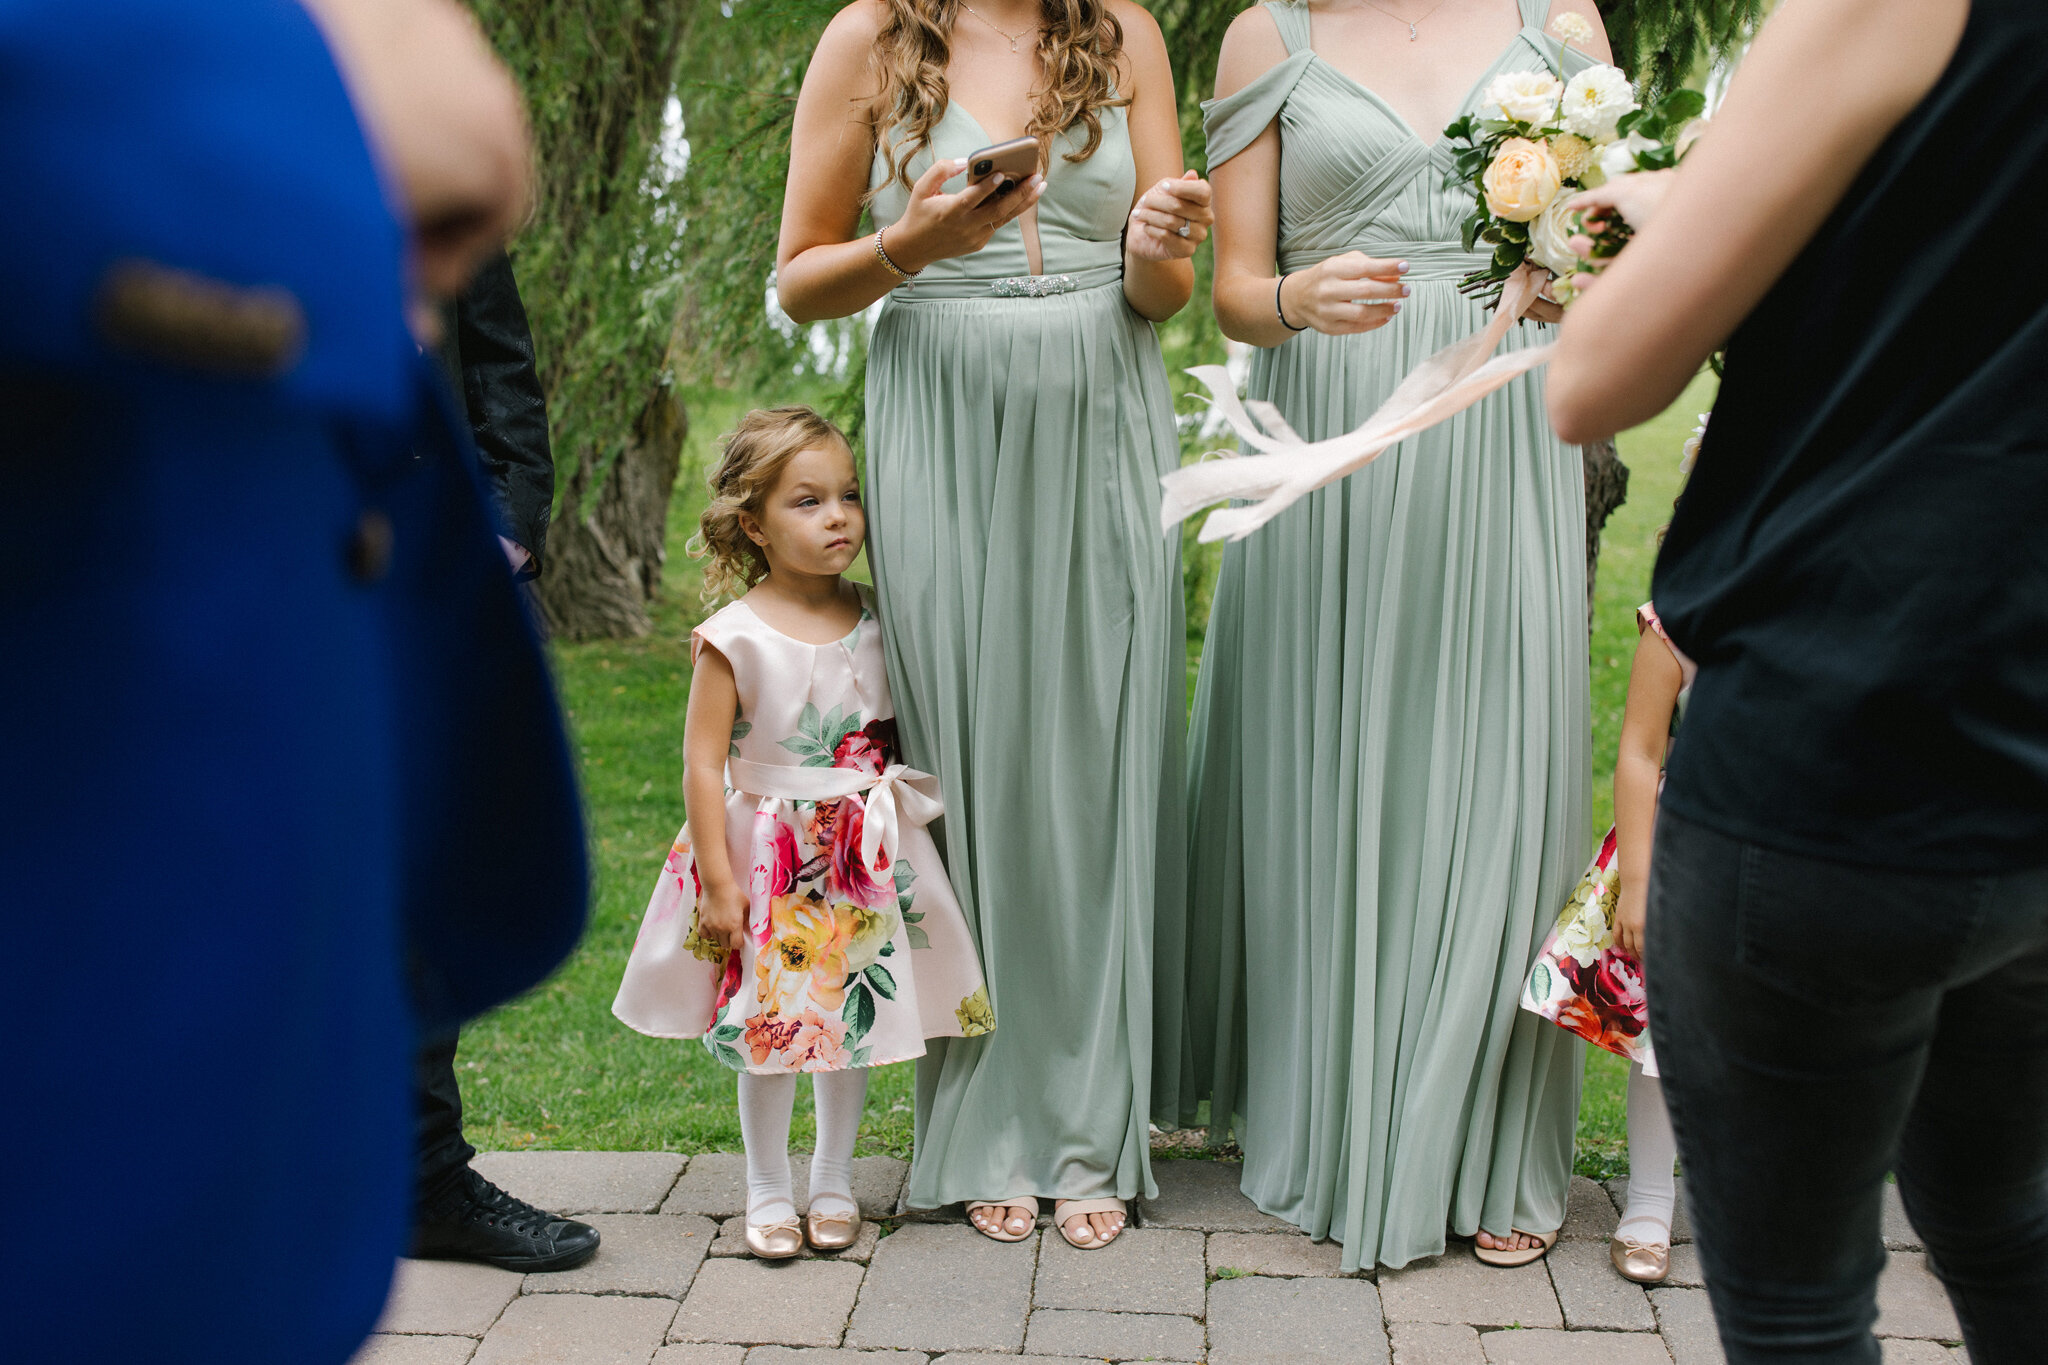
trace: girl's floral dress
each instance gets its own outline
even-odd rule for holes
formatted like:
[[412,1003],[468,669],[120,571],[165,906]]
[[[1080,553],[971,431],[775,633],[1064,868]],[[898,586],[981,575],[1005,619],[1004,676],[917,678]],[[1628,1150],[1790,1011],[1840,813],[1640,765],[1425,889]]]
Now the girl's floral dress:
[[700,885],[687,827],[678,835],[653,893],[613,1008],[624,1023],[650,1036],[703,1038],[708,1050],[733,1069],[768,1074],[878,1065],[921,1056],[925,1037],[983,1035],[995,1024],[974,945],[923,821],[937,814],[933,780],[900,767],[879,627],[865,587],[862,618],[851,635],[831,645],[807,645],[768,626],[743,600],[724,607],[693,631],[693,658],[709,645],[731,664],[740,698],[725,786],[728,853],[736,876],[745,878],[750,905],[743,949],[730,955],[695,932]]
[[[1591,864],[1547,937],[1525,981],[1522,1007],[1553,1021],[1591,1043],[1637,1063],[1652,1077],[1659,1075],[1648,1029],[1647,1008],[1641,964],[1614,946],[1613,926],[1618,907],[1617,833],[1611,828]],[[1677,732],[1696,667],[1670,642],[1651,603],[1638,609],[1638,629],[1654,631],[1680,663],[1683,684],[1673,713],[1672,734]]]

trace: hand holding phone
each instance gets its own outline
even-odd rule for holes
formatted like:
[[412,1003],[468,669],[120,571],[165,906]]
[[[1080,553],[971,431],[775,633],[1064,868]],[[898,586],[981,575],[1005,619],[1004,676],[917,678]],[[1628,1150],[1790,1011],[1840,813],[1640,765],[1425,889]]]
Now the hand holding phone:
[[966,157],[968,185],[977,185],[993,177],[999,178],[991,197],[1005,195],[1032,177],[1038,170],[1039,144],[1035,138],[1024,137],[980,148]]
[[[903,216],[883,229],[887,253],[900,268],[913,272],[934,261],[973,254],[985,247],[994,233],[1034,206],[1042,195],[1046,181],[1037,171],[1039,148],[1035,139],[1025,138],[984,148],[966,158],[937,160],[915,181]],[[965,174],[969,181],[963,188],[948,194],[944,185]]]

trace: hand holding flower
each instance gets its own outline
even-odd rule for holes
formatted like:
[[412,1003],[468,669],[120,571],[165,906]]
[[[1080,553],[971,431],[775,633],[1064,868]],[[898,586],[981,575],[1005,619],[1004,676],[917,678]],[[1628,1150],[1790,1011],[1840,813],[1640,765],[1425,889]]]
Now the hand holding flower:
[[728,881],[723,886],[707,886],[697,903],[697,932],[700,937],[720,945],[729,953],[737,953],[741,947],[749,901],[746,892]]

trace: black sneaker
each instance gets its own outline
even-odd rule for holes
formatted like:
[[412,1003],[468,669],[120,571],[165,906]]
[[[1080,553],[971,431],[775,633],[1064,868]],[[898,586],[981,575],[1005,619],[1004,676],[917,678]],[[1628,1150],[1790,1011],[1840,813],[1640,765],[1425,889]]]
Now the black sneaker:
[[573,1268],[588,1260],[597,1250],[601,1238],[595,1227],[541,1210],[507,1193],[467,1167],[454,1188],[417,1215],[409,1254],[414,1257],[472,1260],[519,1272],[550,1272]]

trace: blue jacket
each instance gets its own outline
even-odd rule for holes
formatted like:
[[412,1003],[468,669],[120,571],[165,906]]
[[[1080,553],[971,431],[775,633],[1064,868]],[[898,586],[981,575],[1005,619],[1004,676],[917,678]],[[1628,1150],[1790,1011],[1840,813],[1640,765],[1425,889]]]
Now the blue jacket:
[[403,242],[332,60],[295,0],[0,0],[0,482],[8,514],[0,543],[0,882],[8,1036],[0,1055],[0,1202],[34,1225],[0,1282],[1,1356],[36,1361],[343,1362],[374,1321],[405,1233],[412,1175],[410,1085],[417,1001],[433,1025],[474,1013],[535,983],[572,949],[583,920],[587,869],[570,762],[544,665],[497,546],[462,425],[402,325]]

